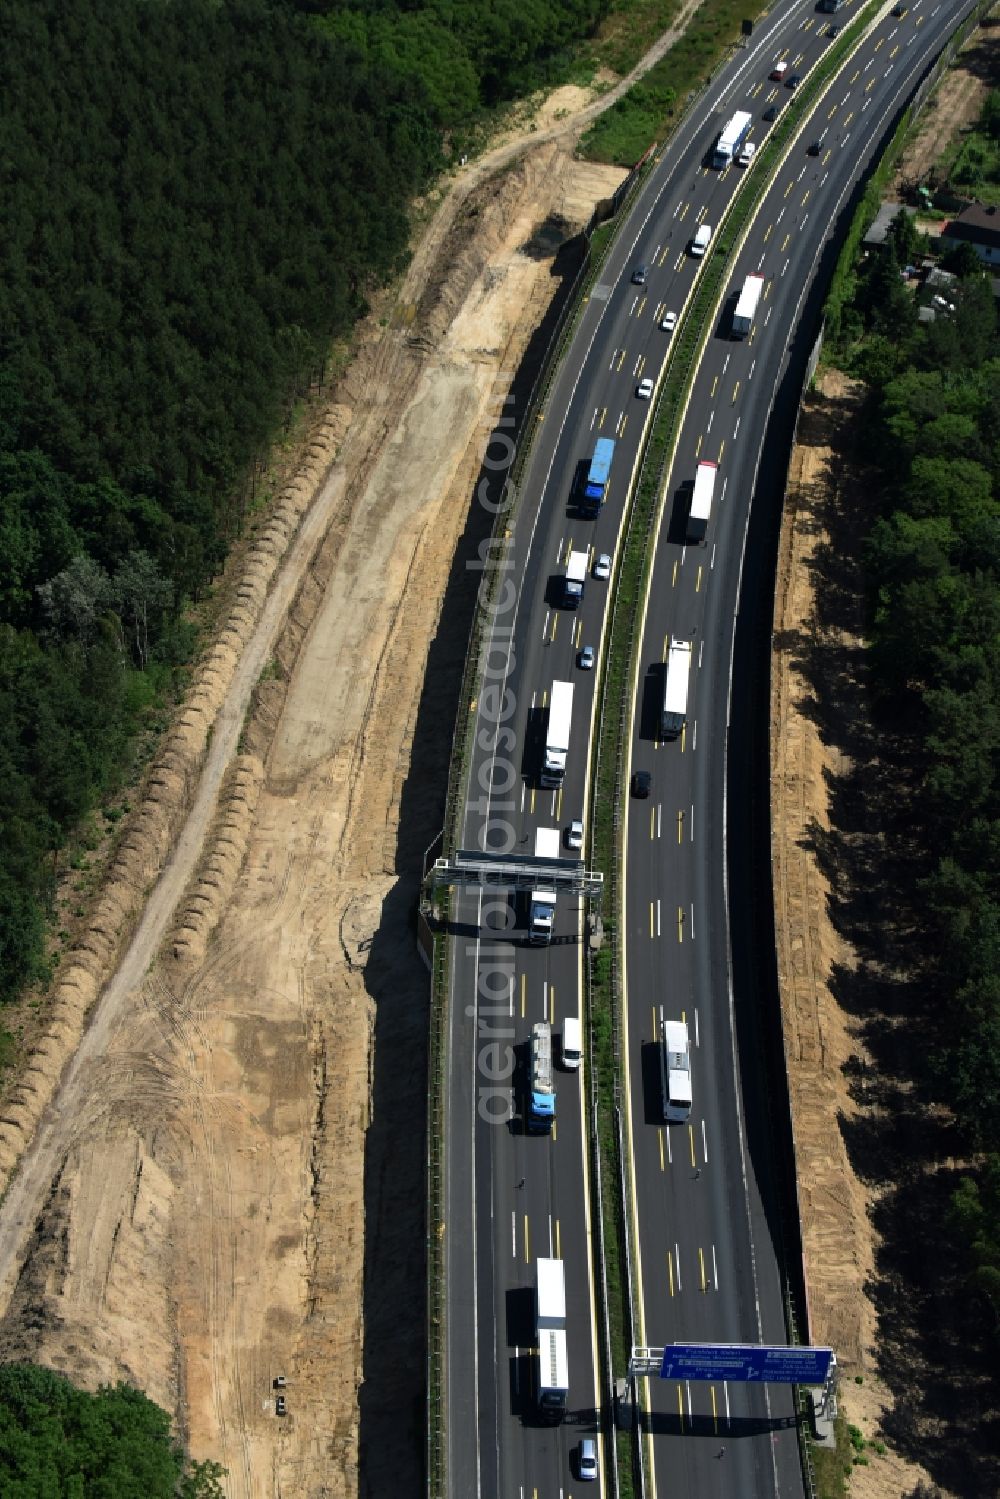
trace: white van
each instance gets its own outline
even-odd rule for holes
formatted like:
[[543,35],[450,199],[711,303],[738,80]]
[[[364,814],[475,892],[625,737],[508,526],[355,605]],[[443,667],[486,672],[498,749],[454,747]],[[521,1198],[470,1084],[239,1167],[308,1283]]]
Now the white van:
[[581,1022],[578,1017],[573,1016],[564,1018],[561,1045],[561,1058],[563,1067],[568,1070],[579,1070],[582,1060],[582,1031]]
[[702,223],[698,228],[695,235],[690,244],[690,252],[694,257],[699,258],[703,256],[711,240],[712,234],[712,227],[706,223]]

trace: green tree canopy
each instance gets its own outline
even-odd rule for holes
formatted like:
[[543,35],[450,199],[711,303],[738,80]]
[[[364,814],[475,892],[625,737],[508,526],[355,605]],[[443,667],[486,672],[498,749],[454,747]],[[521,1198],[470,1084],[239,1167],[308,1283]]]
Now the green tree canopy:
[[0,1365],[0,1490],[6,1499],[144,1499],[222,1499],[221,1470],[216,1464],[191,1464],[171,1436],[168,1414],[130,1386],[103,1387],[94,1395],[78,1389],[61,1376],[45,1368],[23,1364]]

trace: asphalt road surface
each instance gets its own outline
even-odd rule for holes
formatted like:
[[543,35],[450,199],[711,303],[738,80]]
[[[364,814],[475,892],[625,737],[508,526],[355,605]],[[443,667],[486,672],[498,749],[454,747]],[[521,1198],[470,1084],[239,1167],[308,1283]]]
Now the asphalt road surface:
[[[627,803],[626,879],[627,1139],[631,1155],[639,1333],[642,1341],[787,1342],[781,1214],[763,1059],[773,953],[755,954],[750,908],[770,851],[748,846],[767,824],[750,806],[753,741],[747,673],[766,674],[775,524],[787,451],[787,423],[816,331],[816,299],[857,186],[917,82],[969,6],[916,2],[898,19],[886,8],[805,121],[729,270],[729,294],[699,366],[668,484],[644,626],[630,765],[652,773],[652,796]],[[603,645],[610,586],[589,577],[578,612],[559,610],[554,589],[570,548],[613,554],[650,404],[635,395],[640,379],[657,379],[670,350],[663,314],[683,309],[700,263],[687,249],[698,223],[715,225],[747,173],[735,164],[720,172],[706,164],[722,125],[737,108],[753,112],[752,142],[766,140],[768,107],[797,108],[792,90],[767,78],[778,59],[804,78],[832,45],[827,28],[849,22],[855,6],[821,17],[810,3],[777,5],[681,127],[630,213],[555,379],[524,477],[483,668],[461,846],[530,855],[536,829],[586,820],[595,673],[578,667],[580,647]],[[523,904],[496,892],[466,891],[453,903],[446,1192],[448,1474],[455,1499],[559,1499],[579,1488],[575,1464],[581,1436],[602,1436],[602,1492],[612,1415],[600,1401],[583,1073],[559,1072],[557,1122],[550,1137],[524,1132],[525,1071],[531,1023],[581,1013],[583,948],[581,904],[561,896],[552,945],[528,945]],[[799,1495],[803,1490],[789,1389],[655,1381],[643,1389],[650,1493],[669,1495]],[[565,1261],[570,1394],[564,1423],[543,1425],[534,1405],[534,1266],[539,1254]],[[686,1019],[692,1040],[694,1105],[688,1122],[664,1126],[660,1112],[657,1048],[660,1008],[667,1019]],[[553,680],[574,682],[573,724],[565,783],[555,791],[538,787],[537,756]],[[671,635],[694,642],[687,724],[680,740],[660,742],[657,723],[666,647]],[[575,479],[600,434],[617,439],[608,499],[596,521],[582,520],[572,506]],[[686,488],[702,458],[718,463],[715,499],[704,545],[685,543]],[[749,338],[730,338],[733,300],[748,273],[763,274],[766,286]],[[638,263],[648,267],[645,285],[631,284]]]

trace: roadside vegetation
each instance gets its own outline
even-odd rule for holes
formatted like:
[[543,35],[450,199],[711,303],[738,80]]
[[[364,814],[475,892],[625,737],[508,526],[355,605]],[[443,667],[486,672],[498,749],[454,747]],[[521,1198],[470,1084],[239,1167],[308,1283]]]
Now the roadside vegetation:
[[171,1436],[168,1416],[141,1393],[123,1384],[103,1388],[93,1394],[78,1390],[59,1374],[27,1364],[0,1365],[0,1490],[7,1499],[197,1499],[223,1499],[222,1469],[215,1463],[191,1463]]
[[602,114],[582,139],[580,151],[588,159],[624,166],[635,164],[653,143],[664,140],[684,110],[691,92],[702,85],[740,36],[742,21],[749,11],[739,0],[703,0],[686,26],[683,36],[624,96]]
[[961,135],[946,155],[942,168],[945,179],[954,191],[973,197],[986,204],[1000,205],[1000,89],[993,89],[988,96],[980,118],[975,128]]
[[[882,1308],[882,1330],[897,1355],[909,1338],[938,1372],[962,1366],[960,1407],[948,1413],[960,1425],[968,1409],[994,1410],[1000,1381],[994,1346],[1000,1317],[1000,537],[1000,331],[990,278],[968,245],[937,262],[956,279],[928,284],[913,270],[928,249],[906,214],[897,215],[884,246],[860,254],[860,234],[871,220],[869,203],[854,234],[852,255],[842,258],[828,307],[826,356],[865,382],[867,396],[858,439],[869,482],[862,563],[868,609],[864,680],[878,742],[863,781],[841,799],[864,794],[867,824],[881,832],[883,853],[875,866],[843,835],[838,855],[865,884],[866,914],[837,903],[866,959],[850,990],[878,1078],[859,1073],[860,1097],[882,1099],[881,1120],[852,1135],[856,1159],[880,1178],[900,1149],[899,1171],[880,1207],[882,1235],[893,1247],[906,1305],[887,1291]],[[996,1473],[991,1460],[965,1440],[954,1472],[967,1471],[968,1493],[992,1491]],[[930,1463],[913,1413],[892,1440]],[[933,1224],[935,1269],[931,1272],[911,1237],[917,1221]],[[887,1346],[882,1368],[909,1382]],[[930,1445],[943,1458],[948,1448],[936,1438]],[[921,320],[919,308],[931,308],[934,321]]]

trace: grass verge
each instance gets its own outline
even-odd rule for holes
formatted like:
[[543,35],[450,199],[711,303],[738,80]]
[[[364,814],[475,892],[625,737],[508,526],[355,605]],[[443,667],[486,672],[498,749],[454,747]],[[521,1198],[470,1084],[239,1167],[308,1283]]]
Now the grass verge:
[[[675,44],[629,91],[600,117],[582,139],[578,152],[587,159],[621,166],[636,162],[654,141],[662,141],[685,110],[693,90],[707,82],[714,70],[738,40],[748,8],[743,0],[704,0]],[[634,62],[620,68],[625,73]]]

